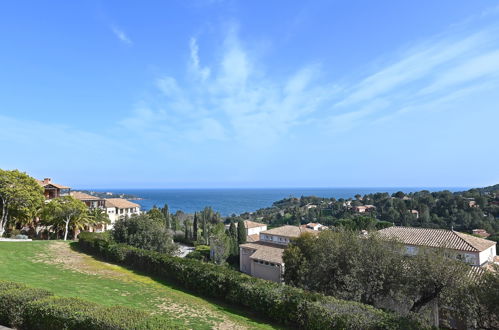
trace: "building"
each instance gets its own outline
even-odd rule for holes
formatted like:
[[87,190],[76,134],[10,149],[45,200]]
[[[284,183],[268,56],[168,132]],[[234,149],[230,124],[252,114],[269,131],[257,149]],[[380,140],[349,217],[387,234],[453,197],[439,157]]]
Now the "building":
[[299,226],[302,228],[305,228],[310,229],[316,231],[320,231],[328,229],[328,227],[323,225],[319,223],[310,223]]
[[71,191],[71,196],[85,203],[89,209],[93,209],[98,208],[105,210],[105,199],[95,196],[91,195],[81,192],[77,191],[73,191],[72,193]]
[[284,271],[284,264],[282,258],[284,250],[292,239],[298,238],[302,234],[306,232],[316,234],[319,232],[311,229],[287,225],[285,226],[259,232],[259,241],[245,243],[240,245],[240,271],[256,277],[276,282],[282,282]]
[[417,220],[419,217],[419,211],[417,210],[410,210],[410,213],[416,217]]
[[369,212],[375,209],[375,206],[373,205],[361,205],[359,206],[353,206],[353,211],[357,213],[364,213]]
[[378,231],[381,237],[395,239],[404,245],[404,253],[408,255],[415,255],[423,252],[427,248],[442,248],[452,252],[453,257],[457,259],[462,260],[473,266],[482,266],[493,261],[496,255],[496,242],[451,230],[423,228],[403,227],[392,226]]
[[125,199],[117,198],[109,198],[105,200],[105,210],[109,217],[111,223],[107,229],[111,229],[116,221],[127,216],[129,217],[133,215],[140,215],[140,205],[129,201]]
[[[268,230],[267,229],[267,224],[264,224],[248,220],[244,220],[244,225],[246,230],[247,238],[247,242],[254,242],[259,240],[259,236],[260,232]],[[237,227],[237,222],[236,225]]]
[[56,198],[70,195],[70,187],[65,186],[52,182],[51,178],[45,178],[42,180],[37,180],[37,181],[44,189],[44,196],[46,200],[50,200]]
[[490,236],[490,235],[486,230],[482,229],[473,229],[472,232],[475,235],[477,235],[481,237],[486,238]]

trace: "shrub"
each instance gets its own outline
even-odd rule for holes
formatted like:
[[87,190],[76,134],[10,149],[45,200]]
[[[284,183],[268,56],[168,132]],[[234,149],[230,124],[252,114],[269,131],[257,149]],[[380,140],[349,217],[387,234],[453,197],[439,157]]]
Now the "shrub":
[[96,330],[155,329],[170,329],[183,327],[181,322],[173,320],[161,315],[150,316],[147,312],[121,306],[105,307],[95,303],[75,298],[69,298],[55,297],[47,290],[30,288],[24,285],[12,282],[0,281],[0,324],[15,327],[19,329],[33,329],[37,330],[60,329]]
[[[284,324],[309,329],[342,328],[346,329],[401,328],[403,323],[394,315],[364,304],[341,300],[281,284],[255,278],[230,269],[192,259],[184,259],[120,244],[100,238],[99,235],[80,236],[79,244],[84,251],[99,256],[110,261],[127,265],[133,269],[143,271],[166,280],[173,281],[190,290],[202,295],[223,300],[229,303],[247,307],[261,315],[273,320]],[[403,328],[410,328],[405,322]]]
[[186,258],[204,261],[208,261],[210,258],[210,247],[206,245],[198,245],[194,248],[196,249],[190,253],[186,256]]
[[15,327],[19,327],[22,322],[22,316],[28,303],[53,295],[47,290],[24,287],[17,287],[19,288],[14,288],[0,292],[0,324]]

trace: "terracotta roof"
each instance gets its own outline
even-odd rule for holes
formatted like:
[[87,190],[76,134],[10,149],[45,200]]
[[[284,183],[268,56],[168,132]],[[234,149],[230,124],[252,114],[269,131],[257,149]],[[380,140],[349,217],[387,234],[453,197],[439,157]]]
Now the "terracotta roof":
[[421,246],[438,247],[471,252],[480,252],[485,250],[496,244],[496,242],[476,237],[466,234],[450,230],[440,229],[401,227],[393,226],[378,231],[379,235],[389,238],[393,238],[398,240],[405,244]]
[[35,180],[43,187],[50,185],[51,185],[59,189],[70,189],[70,187],[65,186],[51,182],[44,182],[40,180]]
[[303,233],[307,232],[317,234],[317,233],[318,232],[308,228],[303,228],[296,226],[287,225],[283,226],[264,231],[260,233],[287,237],[298,237]]
[[250,259],[256,259],[276,263],[282,264],[283,262],[282,258],[283,252],[285,247],[274,244],[270,244],[262,242],[251,243],[241,244],[240,247],[254,249],[255,251],[250,257]]
[[110,199],[105,199],[106,207],[114,207],[122,209],[125,208],[129,208],[140,207],[140,205],[135,203],[133,203],[125,199],[117,198],[108,198]]
[[244,224],[245,228],[254,228],[258,227],[267,226],[266,224],[259,223],[248,220],[244,220]]
[[252,235],[248,235],[247,238],[247,242],[254,242],[259,241],[259,234],[254,234]]
[[72,191],[70,195],[77,199],[82,200],[101,200],[103,199],[96,196],[93,196],[82,192],[76,191]]

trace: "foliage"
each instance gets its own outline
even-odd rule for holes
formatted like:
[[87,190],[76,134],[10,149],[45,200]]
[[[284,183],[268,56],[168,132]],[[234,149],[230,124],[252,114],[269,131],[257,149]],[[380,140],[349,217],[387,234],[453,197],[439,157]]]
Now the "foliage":
[[64,230],[64,240],[67,240],[70,225],[72,228],[81,228],[88,224],[92,224],[92,219],[89,219],[87,206],[81,201],[71,196],[64,196],[50,200],[50,202],[44,205],[42,213],[43,217],[43,222],[48,225],[50,225],[58,229],[62,227]]
[[244,221],[241,219],[239,219],[237,229],[238,244],[242,244],[246,243],[247,236],[246,229],[244,225]]
[[[100,238],[98,234],[80,236],[79,245],[86,252],[100,256],[110,261],[126,265],[135,270],[142,271],[166,280],[171,280],[192,291],[206,296],[223,300],[231,304],[237,304],[251,309],[261,315],[282,323],[303,328],[315,329],[328,328],[361,329],[387,328],[392,329],[399,328],[404,321],[393,315],[363,304],[345,301],[296,288],[251,277],[236,271],[223,267],[190,259],[184,259],[133,247],[120,245],[121,254],[111,253],[116,247],[115,243]],[[414,324],[409,322],[406,328]],[[319,315],[321,320],[316,320]]]
[[148,313],[134,309],[120,306],[108,307],[76,298],[67,298],[55,297],[48,290],[30,288],[13,282],[0,281],[0,324],[6,325],[22,329],[46,330],[51,329],[86,329],[90,330],[97,329],[101,330],[108,329],[171,329],[181,327],[180,323],[161,316],[151,317]]
[[17,170],[12,170],[12,171],[0,169],[0,237],[3,235],[10,217],[14,216],[18,219],[25,219],[30,218],[36,209],[40,208],[43,203],[43,189],[35,179]]
[[142,215],[134,216],[118,220],[114,225],[112,232],[112,236],[116,242],[128,244],[136,247],[165,253],[174,254],[177,250],[177,245],[173,241],[172,235],[169,230],[165,228],[164,224],[156,219],[152,219],[149,215],[144,214]]
[[210,246],[202,245],[198,245],[194,248],[196,249],[190,253],[185,258],[198,260],[206,262],[209,261],[210,257]]
[[438,251],[434,252],[430,251],[414,257],[407,257],[402,254],[402,246],[396,242],[379,239],[375,234],[363,237],[352,231],[323,231],[319,236],[303,235],[294,241],[284,252],[283,259],[286,265],[285,282],[302,288],[319,292],[339,298],[361,302],[377,307],[390,308],[404,315],[410,311],[417,312],[440,297],[445,291],[457,288],[460,280],[464,277],[469,268],[464,263],[447,258]]
[[228,256],[229,256],[231,247],[231,240],[229,236],[225,233],[225,227],[223,223],[219,223],[212,227],[210,238],[211,260],[216,264],[220,265],[225,263]]
[[445,301],[456,307],[457,315],[468,322],[468,328],[491,329],[499,329],[499,266],[495,265],[493,271],[485,271],[484,274],[478,277],[471,277],[468,281],[464,281],[459,291],[450,297],[450,301]]

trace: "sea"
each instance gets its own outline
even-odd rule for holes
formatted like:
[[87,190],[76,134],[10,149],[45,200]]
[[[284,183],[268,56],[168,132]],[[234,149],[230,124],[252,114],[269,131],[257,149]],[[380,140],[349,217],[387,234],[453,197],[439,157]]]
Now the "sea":
[[175,213],[178,209],[190,214],[200,210],[209,205],[223,216],[255,211],[259,209],[272,206],[273,202],[290,197],[313,196],[331,198],[352,198],[357,194],[363,195],[371,193],[384,192],[391,194],[400,191],[406,193],[424,190],[435,191],[447,190],[454,191],[463,191],[469,188],[455,187],[451,188],[447,187],[381,187],[373,188],[368,188],[253,188],[235,189],[231,188],[211,189],[99,189],[95,191],[103,192],[122,193],[136,196],[141,199],[132,201],[139,204],[142,210],[148,210],[155,206],[160,207],[167,203],[171,212]]

